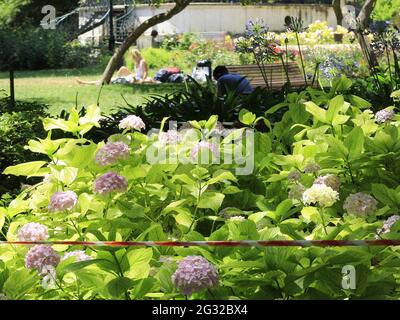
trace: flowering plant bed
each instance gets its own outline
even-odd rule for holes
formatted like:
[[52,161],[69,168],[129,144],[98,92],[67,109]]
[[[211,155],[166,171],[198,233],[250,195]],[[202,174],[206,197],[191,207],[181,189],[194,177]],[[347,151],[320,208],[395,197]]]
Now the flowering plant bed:
[[[43,124],[49,135],[45,139],[31,140],[26,148],[35,153],[46,155],[49,161],[33,161],[6,168],[4,174],[43,178],[40,183],[26,188],[6,207],[0,208],[2,241],[78,241],[76,245],[0,245],[0,291],[5,299],[335,299],[399,299],[400,254],[397,246],[355,247],[225,247],[213,246],[167,247],[163,246],[143,247],[81,246],[79,241],[135,241],[354,240],[399,239],[400,225],[398,211],[400,206],[399,169],[396,163],[400,153],[399,126],[400,118],[391,107],[373,114],[367,101],[344,93],[351,83],[345,78],[335,84],[334,94],[312,89],[288,95],[286,100],[259,117],[244,109],[238,114],[243,128],[226,130],[214,115],[205,121],[192,121],[177,130],[168,128],[167,118],[161,124],[161,130],[144,134],[147,125],[138,116],[130,115],[119,123],[120,132],[97,144],[84,137],[94,127],[99,127],[100,109],[91,105],[81,118],[73,108],[68,119],[45,118]],[[271,124],[267,115],[281,108],[288,108],[281,121]],[[75,138],[51,139],[54,130],[66,131]],[[267,132],[258,132],[254,127],[261,120],[269,128]]]

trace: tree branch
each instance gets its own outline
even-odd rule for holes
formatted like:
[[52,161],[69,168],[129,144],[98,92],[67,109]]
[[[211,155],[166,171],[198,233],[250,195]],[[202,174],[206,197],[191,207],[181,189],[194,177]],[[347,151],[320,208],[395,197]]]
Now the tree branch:
[[191,0],[175,0],[175,6],[169,10],[165,12],[156,15],[152,17],[145,21],[132,31],[122,44],[116,51],[113,56],[110,60],[102,76],[101,83],[110,83],[113,74],[119,64],[125,53],[145,31],[154,26],[158,24],[168,20],[174,16],[179,13],[184,9],[190,4]]
[[373,50],[371,50],[369,42],[367,38],[363,35],[363,30],[367,28],[370,16],[376,4],[377,0],[366,0],[356,20],[358,25],[357,27],[358,31],[357,32],[357,36],[365,59],[368,63],[370,68],[374,74],[375,67],[378,66],[378,61],[376,56]]
[[361,28],[365,29],[368,25],[369,19],[372,12],[373,11],[376,4],[377,0],[366,0],[366,1],[361,10],[357,18],[359,24]]
[[342,7],[342,0],[333,0],[332,2],[332,6],[337,20],[337,24],[340,25],[341,25],[343,20]]

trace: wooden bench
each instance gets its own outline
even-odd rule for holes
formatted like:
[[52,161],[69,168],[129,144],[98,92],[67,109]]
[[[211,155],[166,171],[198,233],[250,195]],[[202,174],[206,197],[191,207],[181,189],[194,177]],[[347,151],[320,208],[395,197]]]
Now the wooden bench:
[[[258,65],[254,64],[249,65],[232,65],[226,66],[230,74],[231,73],[236,73],[246,77],[254,88],[259,87],[267,87],[261,72]],[[264,69],[267,76],[268,82],[271,90],[279,90],[288,82],[287,77],[284,66],[280,63],[278,64],[268,64],[264,65]],[[292,90],[307,87],[302,73],[297,63],[288,63],[287,70]],[[311,85],[311,80],[309,80],[307,85]],[[315,80],[314,86],[319,83]]]

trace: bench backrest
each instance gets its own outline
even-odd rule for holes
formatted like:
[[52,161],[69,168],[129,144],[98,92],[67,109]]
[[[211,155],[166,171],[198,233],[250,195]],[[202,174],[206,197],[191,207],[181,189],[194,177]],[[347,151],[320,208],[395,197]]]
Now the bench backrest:
[[[266,87],[264,79],[258,65],[254,64],[250,64],[246,65],[232,65],[226,66],[229,72],[239,74],[246,77],[250,82],[253,87]],[[285,67],[280,63],[278,64],[268,64],[264,65],[264,69],[267,76],[268,81],[272,89],[278,89],[282,88],[287,81],[287,76],[285,71]],[[300,88],[306,86],[304,78],[299,67],[296,63],[287,63],[287,71],[292,88]]]

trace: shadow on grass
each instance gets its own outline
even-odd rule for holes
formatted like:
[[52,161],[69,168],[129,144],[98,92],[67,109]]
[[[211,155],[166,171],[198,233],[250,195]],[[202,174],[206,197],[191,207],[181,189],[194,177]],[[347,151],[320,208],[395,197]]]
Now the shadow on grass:
[[143,84],[123,85],[118,85],[125,88],[131,86],[136,93],[165,93],[170,92],[181,89],[186,85],[179,83],[180,84],[170,83],[162,83],[158,84]]
[[[21,78],[25,78],[48,77],[62,77],[85,76],[91,76],[101,74],[104,70],[104,66],[97,65],[95,66],[82,68],[72,69],[62,69],[40,70],[29,70],[25,71],[23,70],[19,71],[19,70],[15,71],[15,79]],[[0,74],[0,79],[5,79],[9,78],[9,72],[3,70]]]

